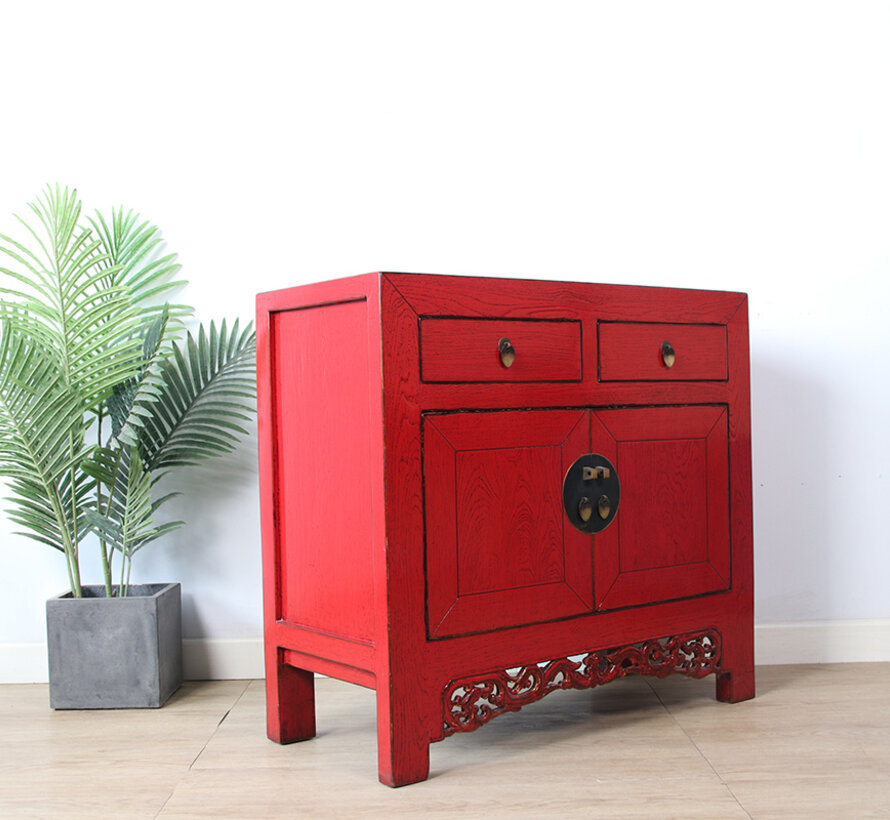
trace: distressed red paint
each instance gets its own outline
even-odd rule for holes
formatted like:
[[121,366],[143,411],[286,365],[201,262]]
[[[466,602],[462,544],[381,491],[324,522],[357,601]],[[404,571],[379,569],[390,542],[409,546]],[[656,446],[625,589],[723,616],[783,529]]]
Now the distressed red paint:
[[[258,296],[258,376],[268,735],[281,743],[315,736],[313,672],[377,689],[379,778],[394,787],[427,777],[429,744],[456,729],[447,722],[455,682],[487,681],[495,670],[523,669],[531,678],[558,669],[544,693],[563,680],[584,683],[568,659],[606,646],[623,659],[610,675],[589,678],[598,685],[622,674],[716,673],[718,699],[740,701],[754,694],[751,496],[747,302],[745,294],[573,283],[398,274],[371,274]],[[613,464],[621,480],[621,501],[613,522],[598,535],[584,535],[570,525],[562,507],[562,482],[569,465],[586,452],[599,453]],[[707,665],[645,662],[668,650],[656,638],[706,635]],[[516,359],[506,368],[498,350],[502,339],[510,339]],[[663,342],[669,342],[675,359],[663,356]]]

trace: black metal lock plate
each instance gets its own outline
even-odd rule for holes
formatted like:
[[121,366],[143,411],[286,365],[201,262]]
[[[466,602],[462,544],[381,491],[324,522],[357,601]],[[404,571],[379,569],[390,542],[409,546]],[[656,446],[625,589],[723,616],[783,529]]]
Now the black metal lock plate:
[[565,512],[571,524],[581,532],[592,534],[604,530],[613,520],[617,512],[620,500],[620,485],[616,469],[607,458],[598,454],[585,454],[578,458],[567,471],[563,484],[563,502]]

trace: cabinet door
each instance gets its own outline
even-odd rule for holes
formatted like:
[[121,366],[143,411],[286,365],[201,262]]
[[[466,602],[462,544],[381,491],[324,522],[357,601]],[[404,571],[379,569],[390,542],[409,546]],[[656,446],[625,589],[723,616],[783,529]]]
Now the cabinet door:
[[562,507],[562,481],[571,463],[589,448],[589,412],[579,410],[557,411],[456,412],[425,416],[423,430],[428,630],[431,638],[459,635],[561,618],[593,611],[592,538],[569,525]]
[[605,410],[592,413],[591,440],[593,450],[604,453],[613,452],[621,486],[621,503],[612,525],[594,538],[595,597],[598,611],[681,598],[727,589],[730,585],[730,542],[727,408],[714,406],[685,406]]

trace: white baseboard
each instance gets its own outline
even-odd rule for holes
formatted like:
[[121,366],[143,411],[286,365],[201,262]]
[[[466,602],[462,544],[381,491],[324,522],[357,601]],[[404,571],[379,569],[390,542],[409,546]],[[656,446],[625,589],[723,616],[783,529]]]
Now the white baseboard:
[[44,683],[48,681],[48,667],[46,642],[36,642],[34,643],[0,643],[0,683]]
[[[206,680],[251,679],[264,677],[263,643],[261,638],[242,639],[183,639],[183,677],[188,680]],[[46,683],[48,679],[48,668],[45,642],[0,644],[0,683]]]
[[890,618],[882,619],[763,623],[755,624],[755,664],[762,665],[821,663],[888,662],[890,658]]
[[[820,663],[890,662],[890,618],[884,619],[764,623],[755,625],[755,660],[758,665]],[[235,639],[184,639],[183,644],[184,677],[189,680],[261,679],[264,675],[262,638]],[[0,644],[0,683],[45,683],[48,678],[45,642]]]
[[264,667],[263,638],[247,638],[245,639],[183,639],[183,675],[186,680],[219,680],[264,678]]

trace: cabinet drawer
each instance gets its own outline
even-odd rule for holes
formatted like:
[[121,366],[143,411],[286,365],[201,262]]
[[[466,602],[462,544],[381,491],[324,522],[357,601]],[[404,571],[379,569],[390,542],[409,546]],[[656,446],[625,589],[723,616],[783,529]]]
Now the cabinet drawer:
[[726,327],[722,325],[700,325],[661,323],[602,322],[598,325],[599,381],[673,381],[724,380],[728,379]]
[[[579,321],[436,318],[422,318],[420,326],[421,379],[426,382],[503,382],[580,381],[582,376],[581,355],[581,325]],[[513,353],[512,359],[501,355],[500,340],[508,340]]]

